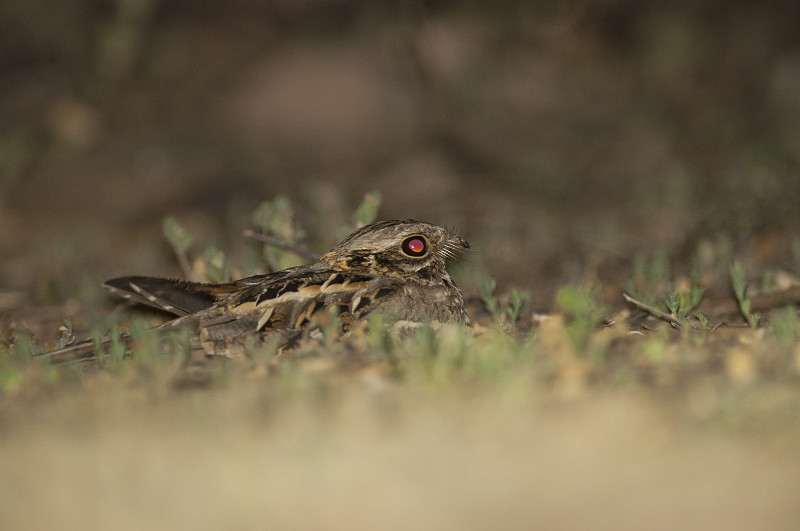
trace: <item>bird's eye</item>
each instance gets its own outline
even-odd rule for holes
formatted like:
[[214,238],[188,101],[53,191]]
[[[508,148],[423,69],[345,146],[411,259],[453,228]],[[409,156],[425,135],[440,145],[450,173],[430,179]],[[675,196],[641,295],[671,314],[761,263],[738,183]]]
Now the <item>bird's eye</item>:
[[413,236],[403,240],[401,247],[405,254],[412,257],[420,257],[425,255],[429,249],[426,240],[420,236]]

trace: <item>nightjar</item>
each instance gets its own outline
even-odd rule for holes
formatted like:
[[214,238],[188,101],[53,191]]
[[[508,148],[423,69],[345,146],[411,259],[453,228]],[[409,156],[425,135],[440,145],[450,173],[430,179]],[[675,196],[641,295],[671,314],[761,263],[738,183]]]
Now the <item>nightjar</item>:
[[197,345],[210,355],[236,355],[244,353],[246,343],[279,335],[283,344],[291,343],[331,319],[331,311],[338,313],[341,331],[345,333],[372,313],[381,313],[386,323],[427,321],[469,323],[462,294],[447,272],[446,263],[461,250],[470,247],[464,239],[440,226],[412,220],[393,220],[373,223],[358,229],[331,250],[323,254],[316,263],[290,268],[270,274],[254,276],[223,284],[210,284],[136,276],[115,278],[104,285],[115,294],[174,314],[179,317],[161,326],[162,330],[189,327]]

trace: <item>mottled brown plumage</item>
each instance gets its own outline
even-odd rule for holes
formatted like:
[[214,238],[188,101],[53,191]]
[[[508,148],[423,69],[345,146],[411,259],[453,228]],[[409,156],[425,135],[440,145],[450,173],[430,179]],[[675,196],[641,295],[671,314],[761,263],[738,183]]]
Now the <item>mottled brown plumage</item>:
[[394,220],[374,223],[357,230],[313,264],[290,268],[270,274],[251,277],[224,284],[208,284],[144,277],[124,277],[108,281],[105,286],[116,294],[175,314],[178,318],[163,325],[165,329],[188,327],[194,332],[200,346],[209,354],[235,355],[243,353],[245,344],[255,339],[262,340],[279,334],[285,344],[293,341],[331,319],[331,309],[338,313],[342,331],[346,332],[374,312],[382,314],[387,322],[468,322],[462,296],[446,269],[446,261],[468,245],[464,239],[440,226],[411,220]]

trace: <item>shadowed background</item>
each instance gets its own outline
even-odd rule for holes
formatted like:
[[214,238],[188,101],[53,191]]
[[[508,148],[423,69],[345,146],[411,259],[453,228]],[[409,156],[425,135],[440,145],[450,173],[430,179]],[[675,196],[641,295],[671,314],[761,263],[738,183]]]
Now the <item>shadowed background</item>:
[[417,218],[454,226],[474,244],[471,262],[499,279],[543,293],[539,306],[549,304],[553,283],[579,276],[591,262],[614,282],[624,282],[634,253],[666,247],[678,261],[687,260],[701,239],[725,233],[744,249],[760,245],[748,258],[760,265],[789,259],[789,234],[800,225],[800,37],[795,29],[800,10],[795,2],[539,2],[472,3],[468,2],[203,2],[139,0],[65,2],[9,0],[0,5],[0,254],[0,286],[37,294],[41,302],[60,302],[110,276],[128,273],[180,275],[177,264],[161,237],[160,220],[176,213],[200,238],[234,252],[251,208],[281,192],[297,204],[314,248],[321,251],[336,242],[332,228],[343,222],[366,191],[378,190],[384,198],[380,218]]

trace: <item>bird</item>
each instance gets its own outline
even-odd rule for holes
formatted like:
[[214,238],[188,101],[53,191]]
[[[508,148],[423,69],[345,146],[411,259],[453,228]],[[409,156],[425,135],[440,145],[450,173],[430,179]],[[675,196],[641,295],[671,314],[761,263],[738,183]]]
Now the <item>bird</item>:
[[469,324],[462,293],[448,273],[446,264],[470,246],[465,239],[448,229],[431,223],[412,220],[387,220],[366,225],[356,230],[313,263],[219,284],[140,276],[127,276],[109,280],[103,285],[115,295],[173,314],[176,318],[160,326],[162,330],[190,329],[194,346],[209,356],[243,356],[254,339],[262,342],[277,336],[282,349],[317,331],[336,314],[342,335],[367,321],[371,315],[381,314],[384,323],[413,324],[425,322]]

